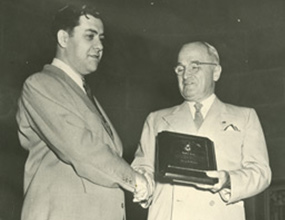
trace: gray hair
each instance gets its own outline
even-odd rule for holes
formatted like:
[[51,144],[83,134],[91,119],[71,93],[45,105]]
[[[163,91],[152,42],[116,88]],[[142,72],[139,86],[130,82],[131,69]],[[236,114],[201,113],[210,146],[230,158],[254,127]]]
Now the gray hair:
[[213,60],[215,62],[218,64],[220,64],[220,60],[219,55],[215,47],[206,42],[200,41],[195,41],[197,42],[192,42],[184,44],[181,48],[186,47],[189,45],[195,44],[203,47],[207,50],[208,54]]
[[215,61],[219,64],[220,64],[220,60],[218,52],[215,47],[206,42],[200,42],[205,46],[206,46],[208,50],[208,54],[212,57],[213,57]]

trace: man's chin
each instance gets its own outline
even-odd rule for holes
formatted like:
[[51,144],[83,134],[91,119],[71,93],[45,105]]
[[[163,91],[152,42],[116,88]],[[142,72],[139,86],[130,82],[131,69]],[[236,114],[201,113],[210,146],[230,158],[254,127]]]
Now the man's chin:
[[184,95],[182,95],[185,101],[191,101],[189,102],[195,101],[195,97],[183,94]]
[[90,73],[95,72],[98,68],[97,64],[96,66],[92,66],[88,68],[88,69]]
[[187,101],[191,101],[195,100],[195,95],[192,91],[190,92],[189,90],[187,91],[188,90],[184,91],[182,95],[185,100]]

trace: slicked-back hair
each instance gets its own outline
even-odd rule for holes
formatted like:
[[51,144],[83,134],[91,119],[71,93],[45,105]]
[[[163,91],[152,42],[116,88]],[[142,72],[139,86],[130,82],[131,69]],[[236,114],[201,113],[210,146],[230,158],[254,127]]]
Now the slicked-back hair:
[[59,30],[63,30],[67,31],[71,36],[75,27],[79,25],[79,20],[82,15],[84,15],[88,20],[88,16],[90,15],[101,20],[103,20],[102,19],[99,13],[94,6],[88,6],[85,4],[83,5],[67,5],[60,9],[56,14],[53,20],[52,27],[52,35],[56,40],[57,38],[57,34]]

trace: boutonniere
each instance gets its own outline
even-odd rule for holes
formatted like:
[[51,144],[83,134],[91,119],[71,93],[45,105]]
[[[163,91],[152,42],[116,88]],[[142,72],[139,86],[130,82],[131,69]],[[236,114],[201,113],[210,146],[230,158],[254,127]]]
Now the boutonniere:
[[224,126],[223,130],[226,131],[227,131],[231,130],[240,132],[240,129],[236,126],[234,124],[230,124],[225,121],[222,122],[222,123]]

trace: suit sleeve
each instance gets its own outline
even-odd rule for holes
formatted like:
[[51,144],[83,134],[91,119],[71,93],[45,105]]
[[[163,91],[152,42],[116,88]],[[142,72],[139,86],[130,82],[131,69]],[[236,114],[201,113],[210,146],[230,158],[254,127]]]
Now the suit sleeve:
[[269,186],[271,179],[271,172],[269,164],[268,154],[263,132],[257,115],[255,111],[252,108],[249,112],[246,127],[245,133],[242,145],[242,155],[241,168],[236,170],[229,171],[231,182],[231,194],[230,198],[228,202],[231,203],[253,196],[259,193]]
[[[154,175],[154,170],[155,148],[155,136],[153,128],[153,123],[152,116],[151,118],[152,112],[144,124],[140,141],[136,152],[135,155],[134,161],[133,161],[131,166],[136,170],[140,172],[144,173],[147,178],[149,185],[151,188],[151,194],[153,194],[155,186]],[[151,195],[148,200],[141,203],[139,204],[144,208],[148,208],[151,203],[153,198]]]
[[[77,175],[90,181],[96,184],[108,187],[122,187],[133,192],[135,185],[135,172],[123,158],[102,140],[104,129],[96,129],[90,127],[77,111],[74,110],[74,104],[67,100],[69,96],[65,96],[58,92],[50,92],[51,89],[44,86],[34,79],[28,80],[24,86],[22,96],[19,102],[19,106],[20,118],[26,115],[32,128],[37,134],[57,156],[63,162],[72,166],[77,174]],[[21,131],[21,118],[20,120],[20,133]],[[96,122],[95,119],[91,118]]]
[[152,118],[153,117],[149,116],[144,124],[140,141],[136,152],[134,161],[132,162],[132,166],[136,169],[143,169],[150,173],[154,174],[154,169],[155,149],[155,135],[153,129],[153,125]]

